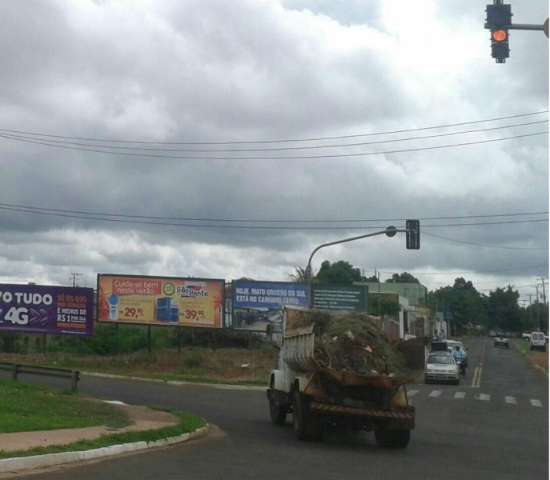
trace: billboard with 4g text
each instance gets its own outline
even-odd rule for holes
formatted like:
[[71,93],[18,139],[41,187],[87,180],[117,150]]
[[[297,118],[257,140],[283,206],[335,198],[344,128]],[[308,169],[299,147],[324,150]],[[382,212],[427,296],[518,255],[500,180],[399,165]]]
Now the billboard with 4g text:
[[223,301],[225,281],[218,279],[207,279],[164,277],[100,274],[98,278],[98,321],[103,322],[144,324],[151,325],[174,325],[215,328],[221,328],[223,324]]
[[91,335],[93,326],[93,289],[87,288],[32,285],[0,284],[0,331],[10,331],[28,333]]

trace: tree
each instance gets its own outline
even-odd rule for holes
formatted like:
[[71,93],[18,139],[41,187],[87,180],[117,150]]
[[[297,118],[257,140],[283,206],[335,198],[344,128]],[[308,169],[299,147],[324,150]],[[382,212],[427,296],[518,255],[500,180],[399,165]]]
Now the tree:
[[305,282],[307,281],[306,274],[306,269],[302,267],[296,265],[294,273],[289,274],[289,277],[292,281],[297,282]]
[[402,272],[404,273],[398,274],[396,273],[392,275],[391,279],[387,279],[385,283],[420,283],[419,280],[412,275],[407,272]]
[[463,277],[455,278],[453,286],[442,287],[434,292],[430,292],[428,296],[428,301],[431,307],[435,310],[445,312],[447,318],[451,318],[452,333],[464,332],[469,324],[479,324],[484,326],[488,326],[487,306],[487,298],[476,290],[471,281],[466,281]]
[[489,323],[491,327],[495,327],[505,331],[512,331],[516,332],[521,330],[521,315],[520,308],[518,304],[519,296],[519,292],[513,290],[509,285],[506,289],[498,288],[494,291],[491,291],[488,298],[488,309]]
[[359,268],[354,268],[349,262],[343,261],[339,261],[331,264],[329,261],[324,261],[319,271],[315,277],[319,283],[346,285],[350,285],[363,279]]
[[372,275],[374,276],[364,278],[366,279],[363,280],[367,282],[372,282],[379,283],[379,279],[376,275]]

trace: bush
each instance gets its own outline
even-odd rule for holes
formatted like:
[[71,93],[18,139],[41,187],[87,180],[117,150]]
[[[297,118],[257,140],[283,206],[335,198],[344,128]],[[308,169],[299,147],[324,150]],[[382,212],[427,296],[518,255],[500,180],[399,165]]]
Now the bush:
[[200,367],[202,365],[203,361],[203,356],[200,352],[196,351],[192,351],[183,359],[183,363],[184,367],[191,369]]

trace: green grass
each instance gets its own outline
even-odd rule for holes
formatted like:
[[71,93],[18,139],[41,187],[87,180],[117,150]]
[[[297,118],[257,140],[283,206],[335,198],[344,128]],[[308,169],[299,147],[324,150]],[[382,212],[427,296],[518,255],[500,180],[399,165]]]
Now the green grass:
[[530,349],[529,351],[530,342],[528,340],[520,339],[512,339],[510,340],[519,351],[525,355],[529,354]]
[[80,397],[73,394],[57,392],[45,387],[34,386],[10,381],[0,381],[0,433],[5,433],[75,428],[103,425],[113,428],[117,428],[130,424],[127,415],[121,410],[109,404]]
[[86,440],[64,445],[45,447],[41,447],[25,451],[9,452],[0,451],[0,459],[5,458],[11,458],[71,451],[81,451],[105,447],[118,444],[129,443],[141,441],[150,442],[180,435],[186,433],[192,432],[206,425],[205,421],[199,417],[185,412],[172,412],[180,418],[180,423],[176,425],[155,430],[140,432],[132,432],[106,435],[93,440]]

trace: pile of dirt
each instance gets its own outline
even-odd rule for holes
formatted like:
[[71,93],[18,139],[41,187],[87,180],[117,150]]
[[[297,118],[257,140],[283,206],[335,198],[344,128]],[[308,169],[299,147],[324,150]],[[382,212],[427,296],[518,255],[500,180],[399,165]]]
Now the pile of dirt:
[[312,316],[316,336],[315,345],[315,358],[321,368],[331,368],[339,371],[367,375],[391,374],[398,375],[405,374],[405,362],[396,345],[390,342],[378,324],[377,319],[366,314],[356,313],[337,314],[322,312],[314,312]]

